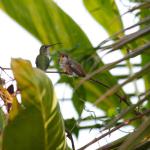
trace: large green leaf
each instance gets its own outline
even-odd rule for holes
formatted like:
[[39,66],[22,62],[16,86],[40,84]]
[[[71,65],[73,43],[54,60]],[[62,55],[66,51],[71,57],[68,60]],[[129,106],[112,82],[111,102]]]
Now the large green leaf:
[[122,29],[123,28],[121,19],[118,9],[114,0],[83,0],[84,3],[87,9],[92,16],[101,24],[110,35]]
[[21,93],[21,98],[23,106],[24,106],[13,118],[11,117],[4,131],[3,142],[3,149],[8,150],[27,150],[34,149],[41,150],[62,149],[66,149],[65,130],[63,120],[60,111],[59,106],[54,93],[52,84],[48,77],[44,73],[38,69],[33,69],[29,62],[21,59],[12,59],[12,69],[19,89]]

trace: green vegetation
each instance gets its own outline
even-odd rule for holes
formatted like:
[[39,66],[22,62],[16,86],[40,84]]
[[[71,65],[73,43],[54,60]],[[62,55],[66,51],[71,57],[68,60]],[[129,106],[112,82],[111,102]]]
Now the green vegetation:
[[[150,72],[150,9],[150,1],[134,0],[136,6],[130,9],[126,14],[132,12],[137,12],[135,16],[139,18],[139,22],[128,28],[123,28],[122,15],[120,15],[118,8],[114,0],[83,0],[85,7],[91,15],[106,31],[110,37],[99,43],[98,47],[93,47],[89,39],[76,23],[59,7],[51,0],[22,0],[0,0],[0,8],[41,42],[41,43],[46,44],[63,43],[51,48],[50,53],[55,68],[59,71],[58,59],[57,54],[62,51],[68,53],[70,57],[79,62],[85,70],[87,74],[86,78],[76,77],[70,78],[66,75],[60,74],[59,84],[64,83],[68,84],[73,89],[72,100],[73,106],[78,114],[78,118],[64,120],[60,111],[58,101],[55,96],[54,89],[50,80],[45,74],[45,72],[32,67],[29,61],[20,59],[12,59],[11,64],[11,68],[17,83],[17,89],[21,96],[21,103],[19,103],[14,93],[4,88],[1,82],[0,91],[0,97],[4,102],[8,110],[7,115],[1,108],[0,117],[0,126],[1,132],[0,137],[0,145],[2,150],[28,150],[32,149],[40,150],[69,149],[66,143],[65,128],[74,134],[78,137],[79,131],[85,129],[97,128],[100,130],[109,129],[108,132],[79,149],[82,150],[106,136],[126,125],[132,125],[135,129],[132,133],[128,134],[120,139],[99,148],[99,150],[105,149],[134,150],[148,149],[150,143],[149,139],[150,135]],[[104,64],[97,52],[104,51],[110,53],[117,51],[121,51],[123,57],[116,61],[111,63]],[[90,116],[86,118],[81,117],[87,101],[104,112],[106,116]],[[129,68],[129,74],[115,75],[110,74],[110,70],[115,68]],[[101,120],[103,124],[97,124],[90,126],[81,127],[80,122],[84,121]],[[134,83],[135,92],[130,94],[123,90],[123,86],[131,82]],[[140,79],[144,80],[145,90],[142,94],[138,91],[138,87],[136,83]],[[135,64],[129,60],[137,56],[141,56],[141,63]],[[135,27],[139,27],[139,29],[133,33],[126,35],[124,32]],[[102,85],[91,82],[90,78],[97,80],[110,87],[110,89]],[[132,104],[133,97],[139,98],[137,104]],[[136,66],[142,68],[134,74],[133,71]],[[117,84],[121,79],[125,80],[121,84]],[[125,101],[129,104],[126,105]]]

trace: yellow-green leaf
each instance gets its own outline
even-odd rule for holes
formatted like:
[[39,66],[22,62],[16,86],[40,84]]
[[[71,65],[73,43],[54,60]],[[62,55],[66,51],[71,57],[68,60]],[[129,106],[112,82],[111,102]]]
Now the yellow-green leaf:
[[19,89],[21,93],[21,98],[23,107],[13,119],[9,121],[4,131],[3,142],[3,149],[8,150],[31,150],[35,149],[38,150],[43,150],[60,149],[65,150],[66,148],[65,131],[64,124],[59,107],[57,100],[54,93],[52,84],[48,77],[41,70],[37,69],[33,69],[29,61],[27,61],[20,59],[12,59],[12,69]]
[[110,35],[122,29],[123,28],[121,18],[116,4],[114,0],[83,0],[83,1],[85,5],[85,6],[91,15],[101,24]]

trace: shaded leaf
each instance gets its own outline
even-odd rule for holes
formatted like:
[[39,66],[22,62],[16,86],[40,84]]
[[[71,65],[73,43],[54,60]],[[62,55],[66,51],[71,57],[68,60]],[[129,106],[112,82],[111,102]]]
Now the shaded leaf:
[[84,107],[86,100],[86,92],[84,87],[82,86],[74,92],[72,98],[74,106],[77,111],[79,116],[80,116],[84,108]]
[[77,138],[79,134],[79,129],[77,124],[77,120],[73,118],[69,119],[65,119],[65,128],[69,130],[70,132],[74,133]]

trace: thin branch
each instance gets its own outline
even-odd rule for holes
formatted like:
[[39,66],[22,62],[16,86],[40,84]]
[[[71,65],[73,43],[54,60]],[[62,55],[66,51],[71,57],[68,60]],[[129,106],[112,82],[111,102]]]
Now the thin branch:
[[150,2],[146,1],[148,2],[141,3],[141,4],[130,9],[126,12],[122,15],[124,15],[130,12],[132,12],[138,9],[145,9],[150,7]]
[[11,70],[11,68],[0,67],[2,70]]
[[45,71],[45,73],[55,73],[64,74],[68,74],[66,72],[56,71]]
[[95,150],[112,150],[113,148],[117,148],[123,143],[126,138],[127,140],[128,135],[125,136],[116,140],[101,147]]
[[104,50],[112,48],[112,50],[108,52],[110,53],[110,52],[121,48],[126,44],[132,41],[137,39],[138,38],[143,36],[149,33],[150,31],[150,27],[148,26],[147,26],[143,29],[141,29],[133,33],[131,33],[127,35],[124,36],[114,43],[109,45],[103,46],[104,47],[99,46],[96,48],[102,49],[104,52]]
[[7,69],[11,70],[8,68],[4,68],[0,66],[0,68],[10,79],[15,80],[4,70],[9,70]]
[[102,124],[95,124],[93,125],[82,126],[78,126],[78,129],[99,129],[105,126]]
[[[117,93],[114,93],[114,95],[115,95],[121,100],[119,101],[123,101],[127,106],[130,106],[130,104],[126,99],[126,95],[122,96]],[[98,83],[98,84],[103,86],[108,89],[112,88],[107,85],[95,79],[91,78],[88,80],[94,81],[92,82]]]
[[67,134],[67,136],[70,140],[72,145],[72,149],[75,150],[75,147],[72,135],[70,131],[66,129],[65,130]]
[[[67,74],[67,73],[59,71],[44,71],[47,73],[56,73],[63,74]],[[0,66],[0,69],[4,71],[6,74],[5,70],[11,70],[11,68],[7,68],[3,67]]]
[[[89,117],[81,118],[81,122],[82,121],[92,120],[93,118],[94,117],[91,116],[87,116]],[[106,119],[108,117],[106,116],[100,116],[93,119],[101,120],[102,119]]]
[[145,73],[147,73],[149,71],[150,67],[150,63],[149,63],[144,66],[143,67],[139,72],[137,72],[128,78],[123,82],[120,84],[115,85],[112,87],[101,96],[94,102],[94,105],[98,105],[99,103],[108,97],[115,93],[122,87],[128,83],[129,83],[135,79],[141,78],[140,77],[145,75]]
[[103,131],[108,129],[112,127],[115,123],[128,113],[129,111],[133,110],[138,106],[139,106],[145,102],[150,95],[150,90],[145,96],[144,98],[143,98],[135,104],[131,105],[131,106],[124,110],[118,115],[108,123],[105,127]]
[[77,150],[83,150],[96,142],[108,135],[110,135],[110,134],[124,126],[128,125],[132,122],[136,120],[141,118],[147,114],[150,113],[150,110],[145,111],[144,113],[142,113],[135,117],[125,121],[111,130],[110,130],[104,134],[100,136],[97,138],[96,138],[82,147]]
[[150,21],[150,16],[147,17],[143,19],[139,22],[127,28],[121,30],[112,35],[100,43],[97,48],[99,48],[97,49],[101,48],[102,44],[103,45],[117,36],[122,33],[137,26],[149,21]]
[[121,62],[130,58],[132,58],[136,57],[136,56],[141,54],[149,48],[150,48],[150,42],[149,42],[145,44],[140,47],[133,50],[133,51],[122,58],[118,60],[111,63],[105,65],[97,69],[91,73],[87,75],[87,76],[83,78],[77,86],[76,88],[79,88],[85,81],[90,79],[91,78],[95,75],[99,73],[99,74],[105,71],[107,71],[113,68],[113,67]]

